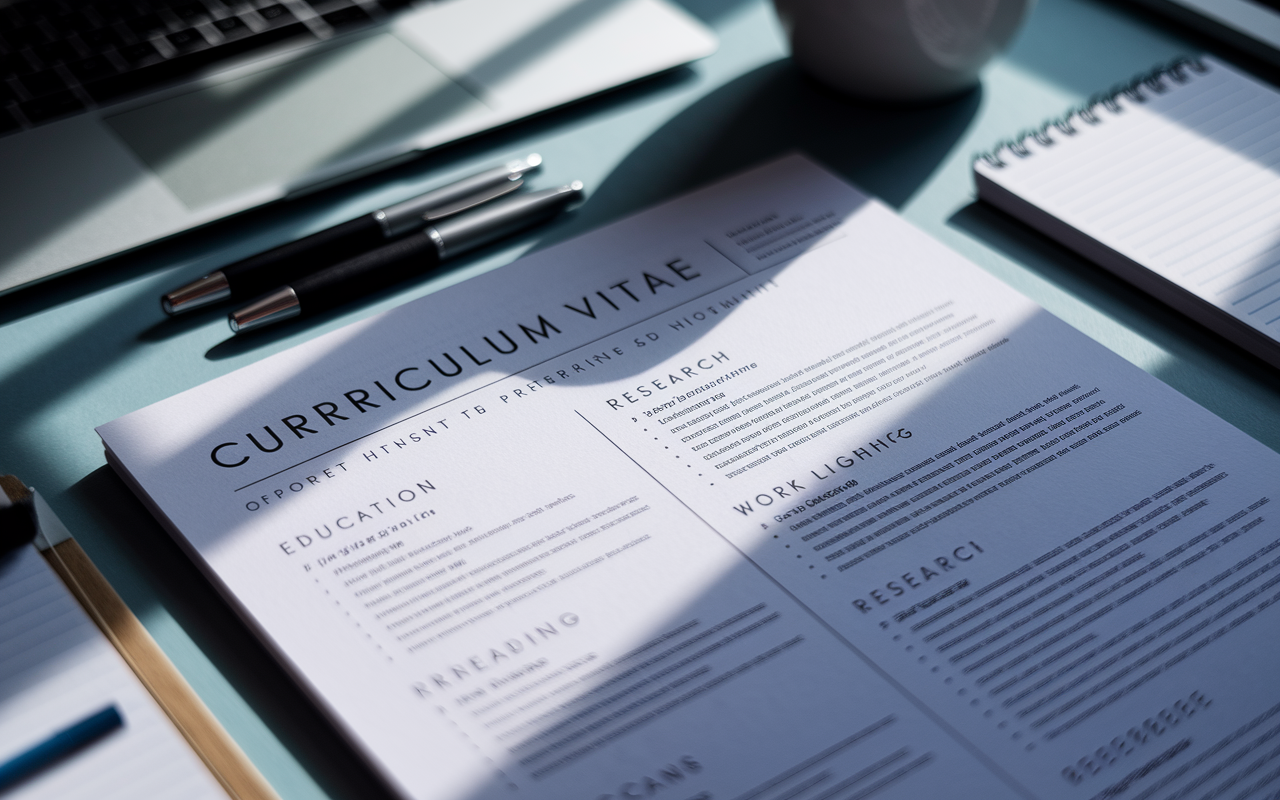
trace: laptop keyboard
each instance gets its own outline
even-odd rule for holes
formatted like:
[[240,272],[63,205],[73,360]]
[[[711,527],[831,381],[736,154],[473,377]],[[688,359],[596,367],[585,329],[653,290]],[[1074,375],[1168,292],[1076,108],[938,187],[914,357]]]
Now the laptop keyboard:
[[217,65],[267,47],[299,44],[324,39],[385,19],[387,14],[409,4],[411,0],[196,0],[98,0],[92,3],[69,0],[16,0],[0,7],[0,136],[213,70]]

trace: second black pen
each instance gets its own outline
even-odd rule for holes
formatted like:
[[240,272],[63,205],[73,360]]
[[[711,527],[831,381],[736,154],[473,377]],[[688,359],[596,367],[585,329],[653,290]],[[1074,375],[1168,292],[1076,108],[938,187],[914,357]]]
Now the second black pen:
[[525,175],[540,166],[542,158],[537,154],[530,155],[478,173],[401,202],[323,230],[223,267],[162,296],[160,305],[166,314],[176,315],[226,300],[246,300],[317,269],[356,256],[402,235],[421,228],[438,218],[449,216],[492,201],[519,188]]
[[548,219],[582,196],[583,184],[576,181],[559,188],[513,196],[487,204],[472,212],[442,220],[423,231],[296,280],[231,313],[228,320],[232,331],[238,334],[254,330],[306,313],[316,313],[331,309],[344,302],[392,285],[411,276],[425,274],[445,260]]

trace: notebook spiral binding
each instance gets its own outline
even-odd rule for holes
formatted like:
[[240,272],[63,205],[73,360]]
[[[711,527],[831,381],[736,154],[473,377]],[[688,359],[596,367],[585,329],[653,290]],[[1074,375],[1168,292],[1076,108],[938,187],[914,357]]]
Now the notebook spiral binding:
[[1010,163],[1001,156],[1007,152],[1024,159],[1032,154],[1026,143],[1029,138],[1046,147],[1052,146],[1060,140],[1054,138],[1054,133],[1068,138],[1077,135],[1081,129],[1076,123],[1077,119],[1092,127],[1101,124],[1105,118],[1098,113],[1099,105],[1112,115],[1122,113],[1124,108],[1119,101],[1122,96],[1136,103],[1145,103],[1151,95],[1163,94],[1171,88],[1166,79],[1178,85],[1185,84],[1191,80],[1191,72],[1205,74],[1209,68],[1197,58],[1181,57],[1165,65],[1157,67],[1123,84],[1117,84],[1108,92],[1096,94],[1085,103],[1069,110],[1062,116],[1045,122],[1037,128],[1022,131],[1017,136],[999,143],[991,150],[977,155],[974,160],[981,160],[991,167],[1004,168]]

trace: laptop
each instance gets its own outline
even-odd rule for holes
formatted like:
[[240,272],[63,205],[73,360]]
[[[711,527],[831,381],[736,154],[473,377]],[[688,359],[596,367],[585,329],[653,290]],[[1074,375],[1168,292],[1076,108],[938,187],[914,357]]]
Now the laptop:
[[443,0],[415,7],[399,0],[19,0],[0,6],[0,293],[95,262],[253,207],[307,192],[406,160],[422,151],[670,69],[713,52],[717,42],[707,27],[665,0]]
[[1280,67],[1280,0],[1136,0],[1182,22],[1222,40],[1258,58]]

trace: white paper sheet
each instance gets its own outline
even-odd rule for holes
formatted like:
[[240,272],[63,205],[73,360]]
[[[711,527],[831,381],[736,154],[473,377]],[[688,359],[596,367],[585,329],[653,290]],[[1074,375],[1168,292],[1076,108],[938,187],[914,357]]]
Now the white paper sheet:
[[101,427],[110,456],[355,743],[409,797],[434,800],[502,797],[852,800],[856,798],[1165,797],[1185,787],[1248,786],[1275,771],[1274,757],[1242,776],[1280,729],[1274,608],[1280,539],[1266,507],[1280,464],[1276,455],[1091,341],[805,159],[790,156],[454,288],[321,338]]

